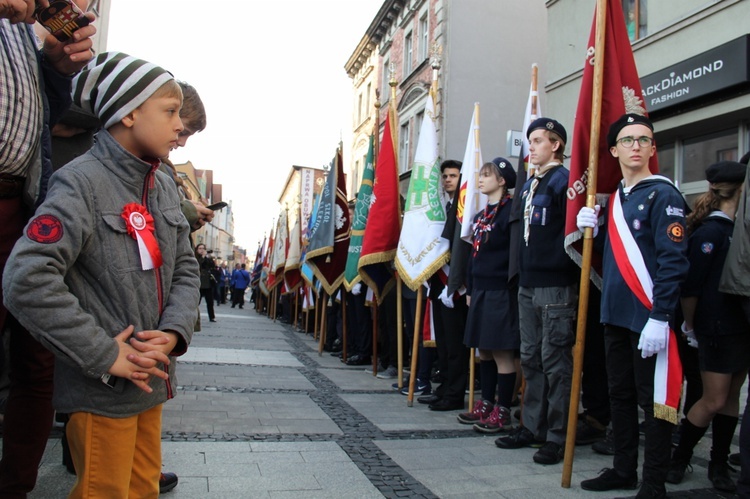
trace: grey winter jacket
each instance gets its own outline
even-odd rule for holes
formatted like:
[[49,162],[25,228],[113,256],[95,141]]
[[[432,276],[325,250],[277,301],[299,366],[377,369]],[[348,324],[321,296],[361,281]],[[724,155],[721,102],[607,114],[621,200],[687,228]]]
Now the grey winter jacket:
[[[39,208],[12,252],[5,270],[2,283],[6,308],[57,357],[53,403],[58,411],[68,413],[83,411],[111,417],[126,417],[140,413],[162,403],[172,396],[176,384],[173,361],[169,367],[170,377],[168,382],[152,376],[150,384],[154,391],[149,395],[127,380],[118,377],[112,388],[100,380],[117,358],[118,347],[113,338],[132,323],[136,330],[172,330],[181,338],[172,354],[183,354],[190,342],[197,316],[199,292],[198,268],[188,237],[190,230],[180,208],[180,201],[172,180],[166,175],[128,152],[106,131],[101,131],[93,148],[51,176],[47,198]],[[154,220],[155,233],[164,263],[158,269],[142,270],[137,241],[128,234],[122,211],[127,203],[144,204]]]

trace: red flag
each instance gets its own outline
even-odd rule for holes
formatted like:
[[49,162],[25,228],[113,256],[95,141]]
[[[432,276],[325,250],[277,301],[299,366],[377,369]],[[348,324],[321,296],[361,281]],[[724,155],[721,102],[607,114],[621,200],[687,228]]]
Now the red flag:
[[260,284],[261,291],[266,295],[268,295],[274,284],[276,276],[271,270],[272,260],[272,256],[274,245],[274,240],[275,230],[273,222],[269,235],[268,244],[262,267],[262,270]]
[[[618,161],[610,153],[605,139],[610,125],[625,113],[647,115],[641,87],[624,18],[621,3],[617,0],[607,0],[607,11],[605,31],[604,71],[602,86],[602,101],[598,153],[597,185],[596,192],[606,196],[615,191],[622,177]],[[573,145],[571,157],[565,235],[565,248],[572,259],[581,266],[582,235],[576,226],[576,216],[586,202],[592,111],[592,97],[594,90],[594,66],[596,31],[596,16],[595,12],[585,60],[583,76],[574,126]],[[601,288],[600,258],[592,255],[592,281]],[[658,173],[657,156],[651,157],[650,168],[653,173]]]
[[371,203],[362,243],[361,253],[358,263],[358,270],[363,280],[373,292],[378,303],[381,303],[384,296],[394,284],[394,274],[391,264],[395,257],[399,240],[401,223],[401,210],[398,183],[398,173],[390,121],[391,116],[389,112],[385,124],[381,148],[377,159]]
[[307,261],[328,295],[333,295],[336,290],[343,282],[344,272],[348,255],[348,249],[350,238],[350,227],[351,223],[346,196],[346,187],[341,150],[339,148],[336,153],[329,176],[330,176],[331,188],[335,185],[335,199],[328,219],[333,228],[333,248],[324,248],[314,253],[309,251]]

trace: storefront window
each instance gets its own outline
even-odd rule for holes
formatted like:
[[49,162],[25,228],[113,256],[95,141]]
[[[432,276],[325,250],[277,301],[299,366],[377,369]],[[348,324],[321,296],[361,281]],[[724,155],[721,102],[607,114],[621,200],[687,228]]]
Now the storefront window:
[[644,37],[648,34],[647,27],[647,0],[623,0],[623,10],[626,22],[627,30],[631,41],[634,41]]
[[684,140],[682,155],[682,184],[705,181],[705,168],[718,161],[727,160],[737,161],[738,141],[737,129],[729,129]]
[[659,174],[664,176],[674,181],[675,179],[675,147],[673,143],[671,144],[664,145],[657,143],[656,146],[659,170]]

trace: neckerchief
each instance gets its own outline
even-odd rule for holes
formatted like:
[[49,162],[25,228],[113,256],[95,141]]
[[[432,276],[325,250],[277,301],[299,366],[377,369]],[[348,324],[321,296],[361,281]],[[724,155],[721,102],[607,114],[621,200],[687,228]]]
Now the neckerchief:
[[474,228],[473,237],[473,256],[477,255],[482,242],[486,241],[489,237],[498,209],[506,203],[511,196],[507,193],[499,202],[493,205],[489,204],[485,207],[481,217],[477,222]]

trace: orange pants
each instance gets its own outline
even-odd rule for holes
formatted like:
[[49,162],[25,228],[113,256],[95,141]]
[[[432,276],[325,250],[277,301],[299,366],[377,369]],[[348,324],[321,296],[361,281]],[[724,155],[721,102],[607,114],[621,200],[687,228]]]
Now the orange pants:
[[72,458],[77,472],[77,480],[68,497],[76,499],[83,498],[156,498],[159,494],[159,481],[161,470],[161,424],[162,404],[137,415],[125,418],[113,418],[84,412],[72,413],[66,430]]

